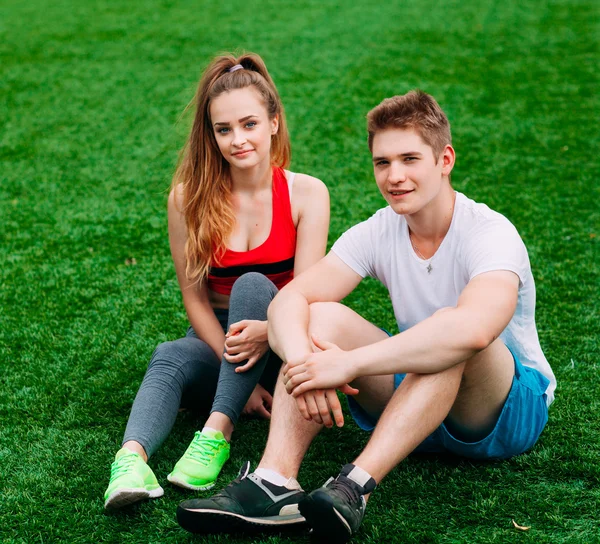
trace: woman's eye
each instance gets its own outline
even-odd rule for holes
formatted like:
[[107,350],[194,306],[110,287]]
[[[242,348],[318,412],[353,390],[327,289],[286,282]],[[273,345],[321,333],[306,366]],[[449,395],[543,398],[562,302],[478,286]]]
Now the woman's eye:
[[229,128],[227,127],[222,127],[218,129],[217,128],[217,133],[220,134],[227,134],[229,132]]
[[256,121],[250,121],[246,123],[246,128],[253,128],[257,125]]

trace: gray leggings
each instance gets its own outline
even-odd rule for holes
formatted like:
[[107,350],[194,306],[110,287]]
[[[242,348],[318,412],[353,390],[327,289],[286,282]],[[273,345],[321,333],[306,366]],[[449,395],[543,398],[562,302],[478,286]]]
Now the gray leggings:
[[[234,371],[237,365],[217,358],[213,350],[199,338],[190,326],[186,336],[177,340],[163,343],[156,348],[134,402],[123,439],[123,443],[132,440],[142,444],[149,458],[159,448],[172,429],[180,406],[197,411],[206,411],[212,406],[211,413],[215,411],[225,414],[235,423],[258,382],[272,395],[282,361],[270,350],[249,370],[239,374]],[[277,292],[275,285],[262,274],[252,272],[243,275],[234,283],[229,302],[229,310],[214,310],[224,331],[233,323],[246,319],[263,321],[267,319],[267,308]]]

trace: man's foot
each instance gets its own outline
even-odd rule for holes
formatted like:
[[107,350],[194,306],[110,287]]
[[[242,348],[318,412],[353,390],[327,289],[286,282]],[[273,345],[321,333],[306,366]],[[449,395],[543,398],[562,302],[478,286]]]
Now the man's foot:
[[305,521],[298,511],[298,503],[306,494],[295,479],[289,479],[285,486],[275,485],[253,474],[248,474],[250,466],[248,461],[242,468],[237,478],[219,493],[207,499],[193,499],[182,502],[177,508],[177,519],[182,528],[194,533],[227,533],[252,530],[280,530],[292,527],[302,527]]
[[352,464],[346,464],[336,479],[331,478],[320,488],[310,493],[299,505],[299,510],[313,530],[313,536],[326,542],[345,543],[357,532],[364,516],[366,505],[364,495],[371,493],[376,487],[375,481],[368,473]]
[[117,453],[111,467],[111,475],[109,484],[104,496],[106,509],[114,509],[123,507],[148,498],[157,498],[165,494],[152,471],[139,454],[133,452],[126,448],[121,448]]
[[213,487],[223,466],[230,456],[230,445],[220,431],[208,430],[196,431],[194,438],[185,453],[176,464],[173,470],[167,477],[168,481],[177,486],[196,491],[207,490]]

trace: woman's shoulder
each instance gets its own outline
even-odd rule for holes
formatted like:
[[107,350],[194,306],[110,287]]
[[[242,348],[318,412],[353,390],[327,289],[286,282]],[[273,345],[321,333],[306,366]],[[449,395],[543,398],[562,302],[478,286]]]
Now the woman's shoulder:
[[292,188],[292,195],[293,197],[297,196],[303,198],[317,197],[321,195],[328,195],[328,191],[324,182],[317,178],[303,173],[296,173],[286,170],[285,173],[289,182],[293,177]]
[[168,205],[169,209],[173,209],[181,212],[183,208],[184,200],[184,190],[183,183],[177,183],[171,188],[168,199]]

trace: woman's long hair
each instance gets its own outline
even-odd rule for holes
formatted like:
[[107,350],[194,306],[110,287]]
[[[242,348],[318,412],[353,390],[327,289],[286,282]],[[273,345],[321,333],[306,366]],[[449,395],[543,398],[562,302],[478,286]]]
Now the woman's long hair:
[[[192,128],[173,179],[173,187],[183,184],[183,209],[188,235],[185,250],[187,278],[196,283],[206,279],[213,259],[218,262],[226,248],[226,242],[235,225],[235,218],[230,199],[232,187],[229,164],[223,157],[218,147],[210,117],[210,102],[224,92],[253,86],[262,97],[270,119],[278,116],[279,124],[277,133],[271,137],[270,163],[286,169],[290,161],[290,142],[282,104],[279,95],[263,61],[259,55],[249,53],[238,57],[228,54],[214,58],[206,69],[201,79],[195,99],[196,109]],[[244,69],[228,71],[239,63]]]

